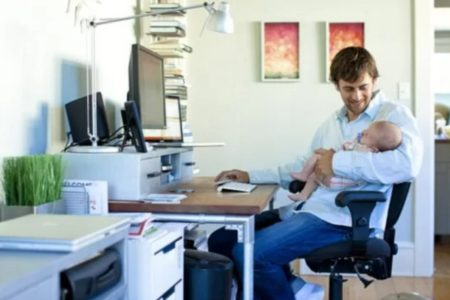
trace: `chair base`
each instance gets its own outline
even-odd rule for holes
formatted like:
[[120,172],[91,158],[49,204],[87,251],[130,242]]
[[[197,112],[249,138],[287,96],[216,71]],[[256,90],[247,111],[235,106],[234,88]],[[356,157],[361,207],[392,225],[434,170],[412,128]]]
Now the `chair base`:
[[329,277],[329,300],[342,300],[343,298],[343,283],[348,280],[344,279],[343,279],[342,275],[332,273]]

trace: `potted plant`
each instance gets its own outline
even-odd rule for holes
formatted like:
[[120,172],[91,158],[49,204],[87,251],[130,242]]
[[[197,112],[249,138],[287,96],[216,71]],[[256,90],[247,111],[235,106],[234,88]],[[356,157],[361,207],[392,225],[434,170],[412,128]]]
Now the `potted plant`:
[[0,220],[5,220],[27,214],[36,213],[65,213],[64,203],[61,199],[61,192],[64,175],[64,168],[61,155],[53,155],[45,154],[43,155],[33,155],[18,157],[9,157],[4,159],[3,166],[3,187],[5,198],[5,203],[0,209]]

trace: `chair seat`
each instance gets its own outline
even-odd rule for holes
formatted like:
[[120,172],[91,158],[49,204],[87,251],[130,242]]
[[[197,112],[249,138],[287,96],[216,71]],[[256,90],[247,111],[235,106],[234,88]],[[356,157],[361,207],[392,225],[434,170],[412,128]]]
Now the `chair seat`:
[[[343,242],[335,243],[325,247],[322,247],[314,251],[307,256],[306,259],[315,260],[321,260],[338,258],[347,257],[356,257],[360,256],[353,252],[352,245],[353,245],[352,241],[345,241]],[[366,252],[363,256],[367,258],[374,258],[381,257],[379,258],[389,257],[391,254],[391,249],[387,242],[384,240],[376,238],[371,238],[367,240],[366,247]]]
[[[388,243],[382,239],[372,238],[366,242],[367,247],[365,255],[355,254],[352,245],[352,241],[346,241],[333,244],[317,249],[307,256],[305,258],[306,262],[310,269],[316,272],[331,272],[334,267],[336,272],[348,273],[354,273],[355,260],[363,263],[371,261],[376,261],[376,264],[384,265],[384,260],[391,256],[391,249]],[[385,270],[383,269],[380,274],[373,274],[374,269],[370,268],[367,273],[372,273],[371,275],[376,278],[385,278]],[[376,269],[375,273],[380,273],[379,268],[374,268]],[[361,273],[366,273],[362,269]]]

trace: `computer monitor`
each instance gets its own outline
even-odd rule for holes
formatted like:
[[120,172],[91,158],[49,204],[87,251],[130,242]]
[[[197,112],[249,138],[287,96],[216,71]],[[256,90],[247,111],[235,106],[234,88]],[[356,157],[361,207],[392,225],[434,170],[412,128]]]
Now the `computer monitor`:
[[141,123],[143,129],[165,129],[166,124],[164,77],[164,62],[163,57],[139,44],[134,44],[132,47],[129,65],[129,88],[128,99],[137,102]]
[[180,98],[176,96],[166,96],[166,111],[167,127],[164,129],[143,129],[145,140],[152,144],[165,143],[183,143],[182,123],[181,108],[180,102]]
[[[73,142],[78,145],[92,145],[88,135],[87,121],[89,118],[89,126],[92,132],[92,120],[91,113],[88,114],[88,107],[91,108],[92,95],[89,95],[89,99],[87,96],[72,101],[66,104],[65,108],[70,129],[70,132]],[[98,142],[100,145],[107,141],[109,137],[109,130],[107,121],[106,112],[101,93],[97,92],[96,96],[97,102],[97,133],[99,140]]]
[[124,124],[124,129],[125,135],[124,142],[131,138],[132,143],[135,147],[137,152],[147,152],[147,148],[145,142],[142,131],[141,124],[139,117],[136,103],[133,101],[126,101],[124,107],[125,108],[121,111],[122,115],[122,119]]

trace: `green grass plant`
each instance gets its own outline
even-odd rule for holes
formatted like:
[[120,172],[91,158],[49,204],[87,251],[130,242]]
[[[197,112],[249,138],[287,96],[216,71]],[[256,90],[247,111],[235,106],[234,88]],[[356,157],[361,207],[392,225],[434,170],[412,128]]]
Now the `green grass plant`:
[[45,154],[43,155],[34,155],[18,157],[10,157],[4,159],[3,170],[3,188],[7,205],[30,206],[38,205],[54,201],[60,199],[63,180],[64,178],[64,168],[61,155],[53,155]]

